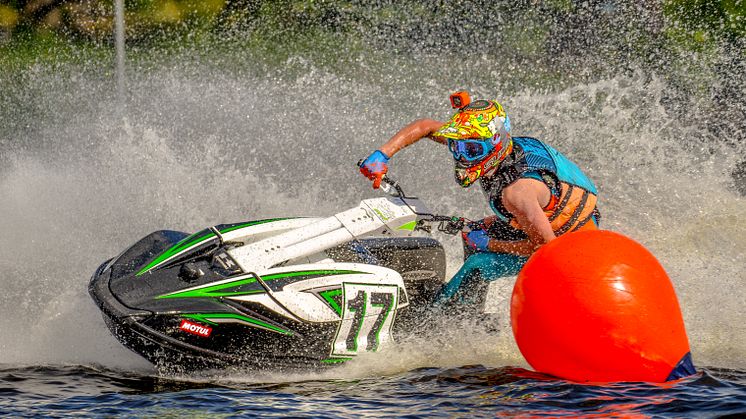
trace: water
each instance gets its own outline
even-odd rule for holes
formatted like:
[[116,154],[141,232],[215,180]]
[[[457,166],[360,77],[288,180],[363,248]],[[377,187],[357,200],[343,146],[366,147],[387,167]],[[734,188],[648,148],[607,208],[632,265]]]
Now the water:
[[357,417],[362,416],[385,417],[398,416],[421,417],[517,417],[633,417],[656,416],[685,417],[726,416],[742,411],[746,392],[743,373],[726,370],[707,370],[680,382],[662,385],[635,383],[603,385],[582,385],[549,379],[519,368],[509,367],[489,368],[481,366],[466,366],[455,368],[422,368],[390,375],[318,380],[309,378],[292,381],[266,381],[258,384],[250,378],[238,376],[206,381],[182,379],[109,370],[95,366],[71,366],[67,367],[35,367],[0,370],[3,413],[8,415],[48,417],[80,416],[175,417],[289,417]]
[[126,80],[125,67],[126,56],[125,45],[125,35],[124,0],[115,0],[115,21],[114,25],[115,37],[116,63],[117,94],[120,101],[120,107],[125,105]]
[[[53,65],[41,61],[15,74],[1,75],[0,119],[0,280],[4,289],[0,297],[0,411],[9,416],[341,416],[623,416],[712,417],[746,412],[746,325],[743,321],[745,294],[746,206],[731,177],[745,152],[738,118],[714,121],[710,107],[675,98],[680,92],[664,74],[636,68],[544,86],[528,81],[530,70],[517,65],[514,78],[501,77],[500,61],[489,53],[456,67],[457,57],[441,57],[425,47],[417,54],[342,51],[327,62],[311,52],[265,59],[239,46],[214,45],[179,51],[163,59],[129,53],[125,111],[118,111],[120,98],[112,74],[101,71],[107,61],[78,52]],[[510,281],[499,285],[493,302],[501,316],[494,334],[476,325],[454,325],[433,341],[402,341],[388,356],[368,357],[330,372],[287,376],[231,371],[192,376],[162,376],[112,338],[86,291],[88,279],[98,264],[151,231],[163,228],[194,231],[209,225],[268,217],[331,214],[375,194],[353,165],[414,117],[448,118],[447,94],[463,87],[480,97],[498,97],[512,117],[514,134],[539,136],[576,160],[599,185],[605,227],[631,236],[649,248],[667,269],[678,294],[699,375],[665,386],[640,383],[581,385],[530,374],[511,337],[507,315]],[[489,211],[478,190],[463,190],[453,182],[451,161],[444,148],[422,141],[392,159],[391,174],[440,213],[479,218]],[[436,235],[446,246],[451,274],[460,266],[460,245],[454,237]],[[730,131],[721,138],[702,126],[716,123]],[[726,98],[729,111],[743,109],[744,103]]]

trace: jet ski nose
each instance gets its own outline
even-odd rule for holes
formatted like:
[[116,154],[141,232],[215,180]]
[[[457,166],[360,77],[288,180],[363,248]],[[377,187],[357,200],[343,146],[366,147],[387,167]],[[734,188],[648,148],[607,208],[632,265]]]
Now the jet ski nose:
[[98,307],[109,317],[119,318],[132,317],[146,317],[154,314],[148,310],[134,309],[123,305],[112,293],[110,288],[111,272],[111,259],[100,265],[95,272],[92,277],[88,287],[89,293]]

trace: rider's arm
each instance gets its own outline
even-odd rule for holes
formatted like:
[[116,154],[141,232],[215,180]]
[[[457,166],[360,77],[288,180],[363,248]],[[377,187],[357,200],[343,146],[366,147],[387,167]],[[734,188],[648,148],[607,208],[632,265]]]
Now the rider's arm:
[[488,246],[488,250],[497,253],[508,253],[523,256],[530,256],[537,248],[530,240],[510,241],[505,241],[490,239]]
[[530,255],[542,245],[556,238],[543,208],[549,202],[550,193],[545,184],[534,179],[520,179],[503,190],[502,199],[503,205],[515,218],[522,230],[528,235],[529,239],[515,242],[491,240],[488,246],[489,250],[495,252],[505,252],[523,255]]
[[[430,119],[419,119],[407,125],[390,138],[380,149],[389,158],[402,149],[416,142],[425,137],[429,136],[438,130],[444,123],[442,122]],[[444,141],[439,137],[430,137],[434,140],[442,143]]]

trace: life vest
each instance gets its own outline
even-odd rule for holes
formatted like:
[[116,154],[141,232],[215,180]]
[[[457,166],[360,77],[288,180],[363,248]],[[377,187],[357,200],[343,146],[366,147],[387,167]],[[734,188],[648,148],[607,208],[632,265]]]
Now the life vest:
[[488,178],[481,178],[480,183],[489,201],[491,207],[499,219],[514,229],[521,230],[514,216],[502,205],[502,192],[504,188],[521,178],[529,178],[538,180],[546,184],[551,193],[550,202],[543,209],[556,236],[573,231],[597,228],[600,216],[597,206],[597,189],[591,180],[570,160],[553,148],[534,138],[526,137],[513,137],[513,151],[500,165],[496,173]]

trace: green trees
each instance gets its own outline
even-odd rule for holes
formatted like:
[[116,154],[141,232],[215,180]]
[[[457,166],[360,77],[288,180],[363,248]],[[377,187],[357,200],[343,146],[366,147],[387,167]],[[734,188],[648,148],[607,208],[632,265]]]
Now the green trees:
[[[413,40],[424,37],[440,42],[449,38],[476,39],[469,34],[481,34],[493,30],[509,30],[512,24],[531,29],[524,34],[531,38],[530,42],[522,41],[528,48],[555,47],[571,38],[581,32],[588,41],[605,31],[620,29],[637,32],[629,34],[636,42],[660,33],[664,34],[666,42],[694,50],[713,39],[726,38],[732,41],[746,37],[746,0],[664,0],[660,2],[605,1],[596,0],[584,1],[557,0],[544,2],[521,1],[495,1],[357,0],[125,0],[127,37],[132,43],[182,33],[210,32],[259,28],[263,31],[298,31],[319,30],[385,34],[390,37],[402,34]],[[17,37],[52,33],[58,36],[97,42],[110,40],[113,27],[114,0],[93,1],[83,0],[11,0],[0,3],[0,42],[8,42]],[[596,42],[604,41],[603,36],[597,36]],[[526,38],[514,33],[514,38]]]
[[746,1],[740,0],[665,0],[662,13],[667,17],[669,34],[681,41],[697,43],[705,42],[708,37],[725,37],[733,39],[746,36]]

